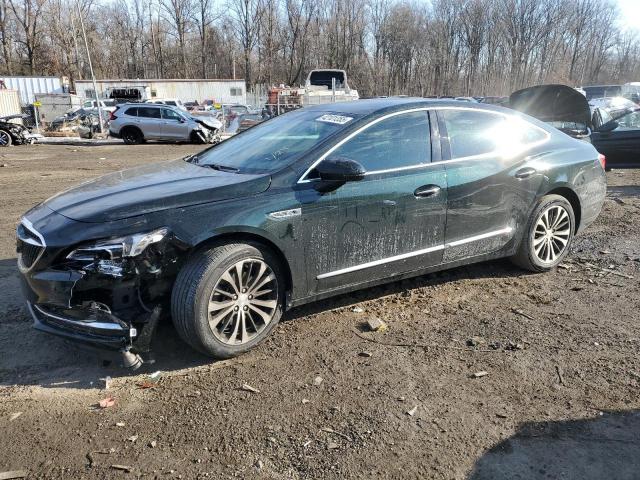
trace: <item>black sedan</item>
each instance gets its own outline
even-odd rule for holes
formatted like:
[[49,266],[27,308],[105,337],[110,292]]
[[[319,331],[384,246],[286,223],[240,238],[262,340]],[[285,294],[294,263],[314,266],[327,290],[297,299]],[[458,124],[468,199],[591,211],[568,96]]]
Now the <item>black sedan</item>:
[[38,330],[121,350],[132,364],[139,363],[136,353],[147,351],[156,323],[170,315],[180,336],[195,349],[218,358],[235,356],[259,344],[274,328],[285,309],[353,290],[474,262],[509,256],[519,266],[535,272],[551,270],[566,256],[573,238],[598,217],[606,191],[603,159],[589,143],[576,140],[531,117],[501,107],[444,100],[383,98],[309,107],[278,116],[191,157],[110,174],[57,195],[26,213],[17,229],[18,263],[27,304]]
[[616,112],[612,115],[605,109],[596,109],[593,115],[594,130],[591,136],[592,143],[599,151],[607,157],[607,168],[640,168],[640,106]]

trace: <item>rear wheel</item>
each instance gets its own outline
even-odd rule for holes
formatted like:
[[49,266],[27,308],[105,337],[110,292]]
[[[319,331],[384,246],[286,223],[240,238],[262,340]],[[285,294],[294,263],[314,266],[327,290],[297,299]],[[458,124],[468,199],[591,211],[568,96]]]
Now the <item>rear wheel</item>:
[[518,251],[511,259],[518,266],[536,272],[548,271],[558,265],[567,254],[575,231],[575,216],[572,206],[564,197],[557,195],[547,195],[541,199],[529,220],[525,234]]
[[194,254],[178,275],[172,294],[172,315],[175,326],[182,339],[198,351],[217,358],[229,358],[246,352],[266,338],[276,325],[282,315],[285,285],[281,267],[277,258],[268,250],[258,245],[244,244],[227,244]]
[[130,127],[124,129],[121,134],[121,136],[125,144],[131,145],[135,144],[139,144],[144,142],[144,138],[141,131],[139,129]]
[[7,147],[12,145],[12,138],[10,134],[6,131],[4,130],[0,130],[0,147]]

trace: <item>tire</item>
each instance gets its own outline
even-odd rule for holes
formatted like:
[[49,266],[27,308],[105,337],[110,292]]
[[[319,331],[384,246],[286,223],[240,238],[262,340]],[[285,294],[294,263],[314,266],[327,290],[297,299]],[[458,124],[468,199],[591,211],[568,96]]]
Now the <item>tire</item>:
[[[285,277],[279,260],[271,251],[258,244],[233,243],[195,252],[178,273],[172,292],[171,303],[172,319],[179,336],[196,350],[206,355],[220,359],[230,358],[246,352],[266,338],[276,326],[282,315],[285,297]],[[246,293],[237,285],[237,264],[241,265],[241,286],[254,287],[245,289]],[[251,292],[261,294],[252,299]],[[266,321],[263,314],[270,315],[270,319]],[[261,264],[267,267],[262,274]],[[235,280],[235,287],[229,280]],[[217,310],[211,311],[211,304]],[[258,306],[252,302],[262,302]],[[257,279],[253,281],[252,273]]]
[[[512,262],[521,268],[535,272],[543,272],[551,270],[559,264],[568,253],[575,233],[575,215],[571,204],[563,197],[559,195],[547,195],[540,199],[527,223],[526,229],[517,253],[511,258]],[[546,229],[545,223],[553,228]],[[543,217],[547,213],[546,222]],[[557,219],[558,223],[554,224]]]
[[121,132],[121,136],[125,144],[130,145],[140,144],[144,142],[144,137],[141,131],[134,127],[127,127]]
[[8,147],[12,145],[12,138],[10,134],[10,133],[5,130],[0,130],[0,147]]

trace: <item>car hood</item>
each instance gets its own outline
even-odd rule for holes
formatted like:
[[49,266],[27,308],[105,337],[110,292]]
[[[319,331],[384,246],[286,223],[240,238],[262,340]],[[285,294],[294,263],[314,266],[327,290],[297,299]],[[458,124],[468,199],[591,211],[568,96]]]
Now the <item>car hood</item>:
[[576,90],[566,85],[540,85],[513,92],[509,98],[509,107],[534,117],[545,122],[573,122],[591,126],[591,115],[590,108],[585,96]]
[[68,218],[79,221],[94,223],[119,220],[157,211],[254,195],[264,191],[270,186],[270,175],[250,175],[219,171],[195,165],[182,160],[157,163],[109,174],[79,185],[47,200],[44,205]]

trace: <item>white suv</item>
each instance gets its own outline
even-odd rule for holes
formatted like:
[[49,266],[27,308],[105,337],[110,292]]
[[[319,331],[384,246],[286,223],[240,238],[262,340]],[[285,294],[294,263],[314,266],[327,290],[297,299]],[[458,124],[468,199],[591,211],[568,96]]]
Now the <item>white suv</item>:
[[109,126],[110,136],[117,138],[122,138],[126,144],[138,144],[150,140],[157,140],[199,143],[217,143],[220,139],[219,134],[222,124],[218,120],[211,118],[197,118],[192,116],[176,107],[154,104],[129,103],[119,105],[117,110],[111,113]]

